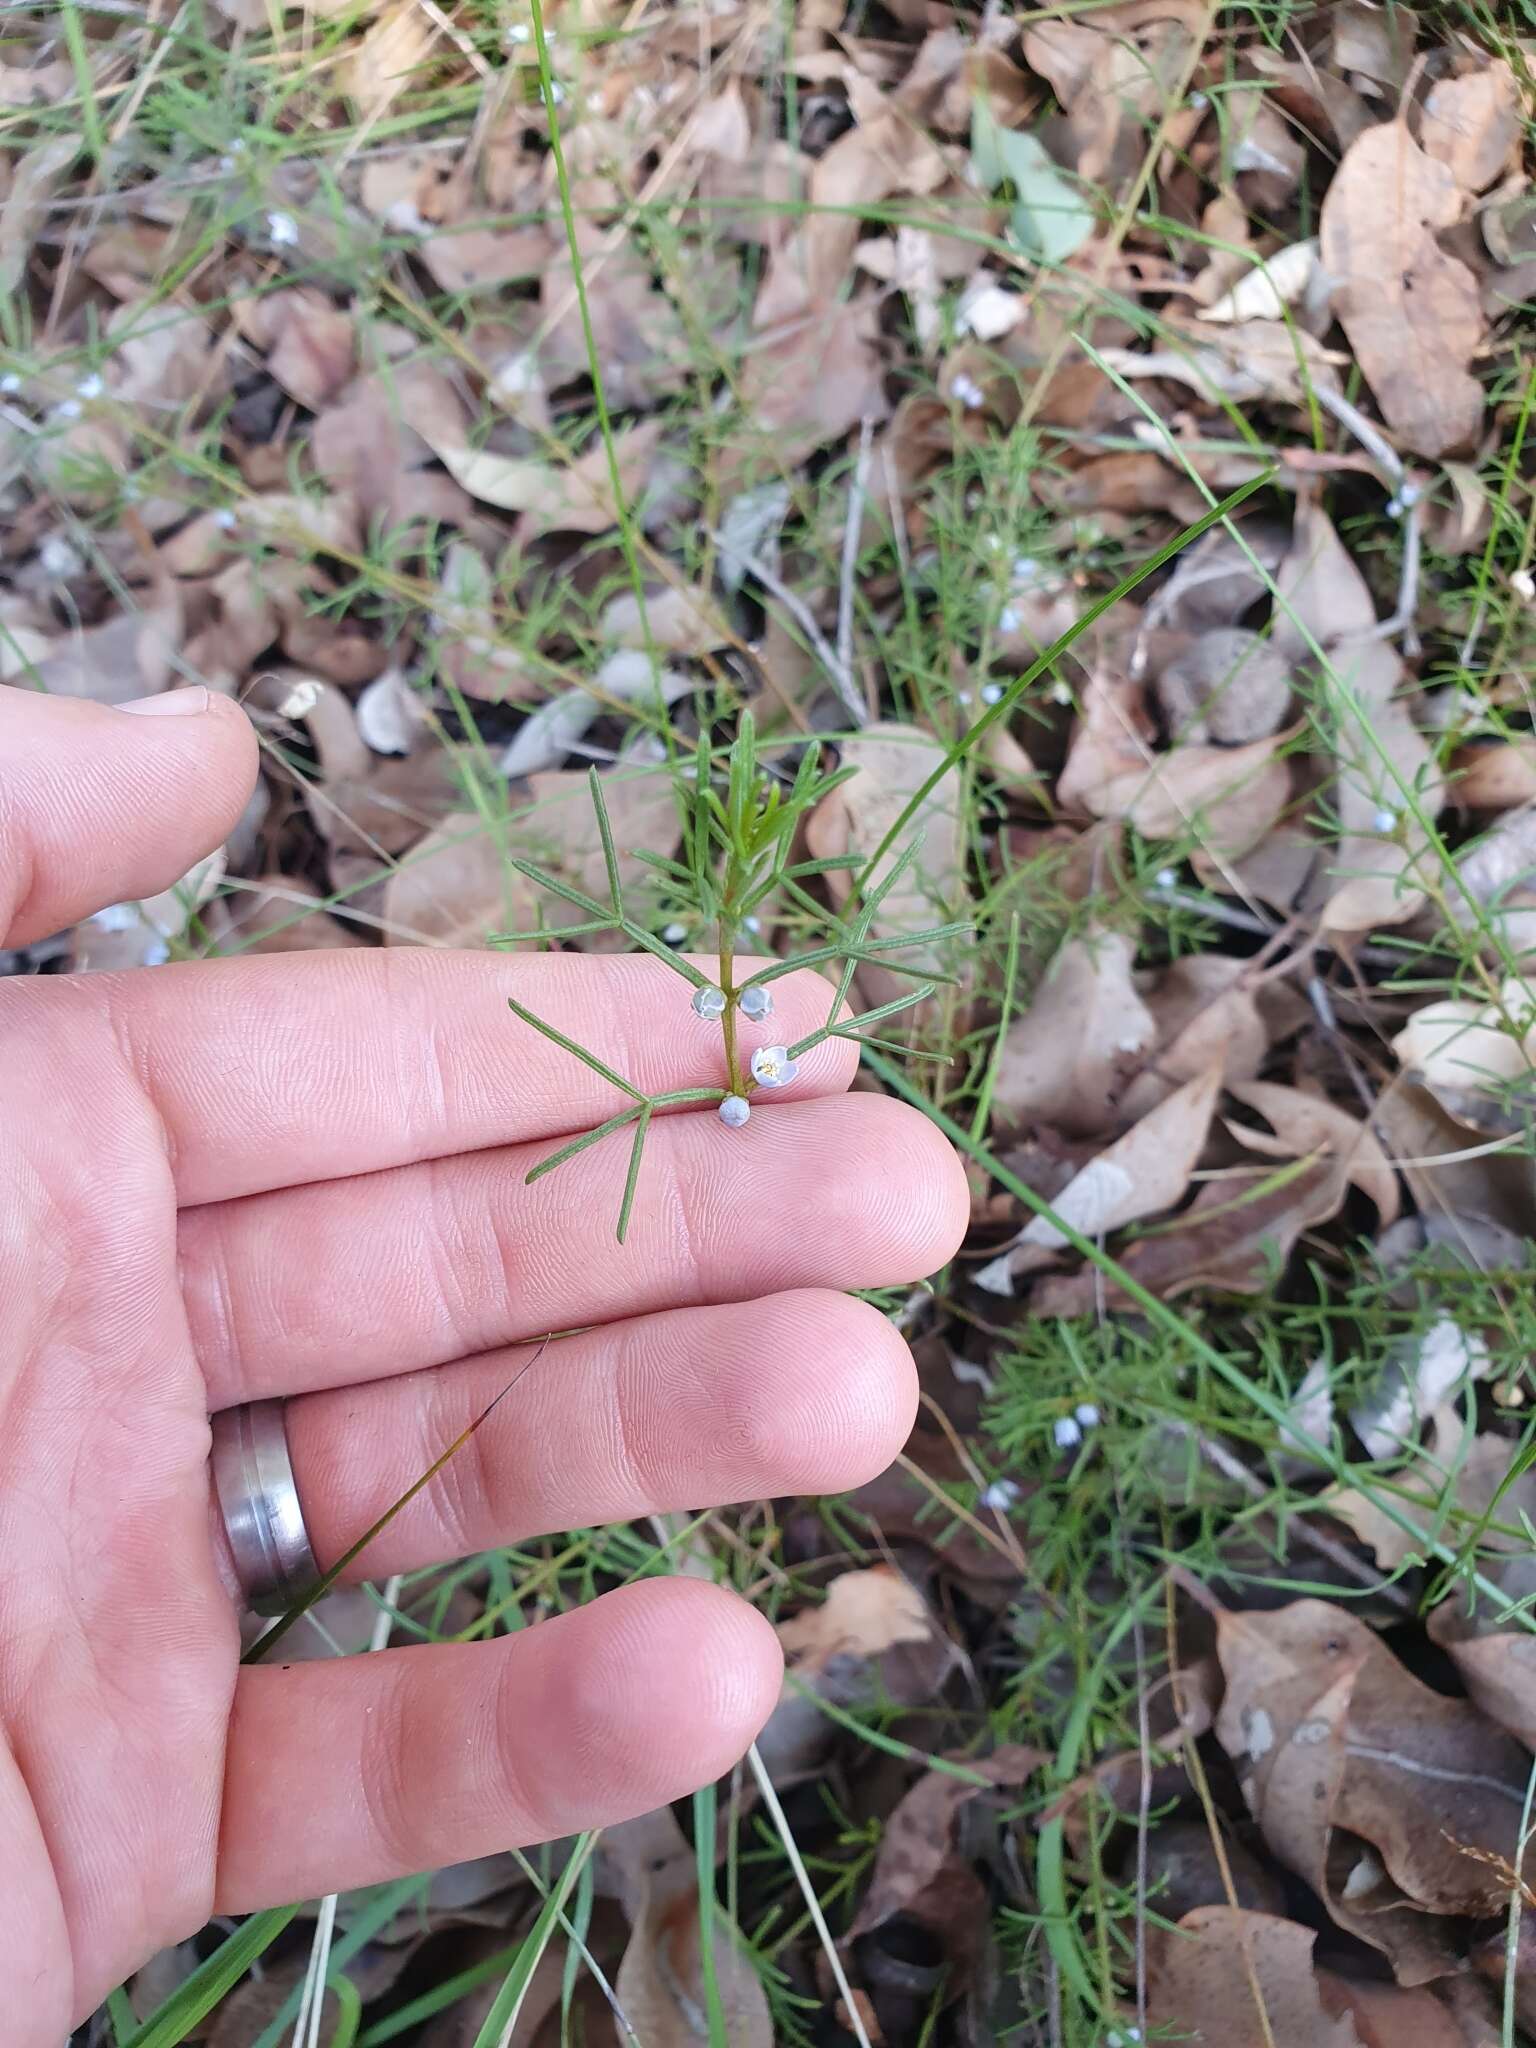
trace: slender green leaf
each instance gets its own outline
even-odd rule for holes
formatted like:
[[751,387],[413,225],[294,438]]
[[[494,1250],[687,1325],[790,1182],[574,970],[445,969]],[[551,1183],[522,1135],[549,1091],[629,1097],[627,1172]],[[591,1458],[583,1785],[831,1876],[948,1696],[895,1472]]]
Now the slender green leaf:
[[643,1093],[592,1054],[522,1005],[515,998],[507,997],[508,1006],[522,1020],[635,1101],[644,1103],[647,1099]]
[[497,1996],[475,2038],[474,2048],[503,2048],[515,2025],[534,1973],[551,1940],[569,1894],[599,1837],[595,1831],[580,1836],[558,1882],[550,1892],[534,1926],[520,1947]]
[[620,1244],[624,1242],[635,1197],[641,1161],[651,1113],[650,1104],[640,1112],[632,1146],[617,1228],[617,1237]]
[[272,1909],[249,1917],[128,2039],[123,2048],[174,2048],[188,2036],[270,1946],[299,1911],[298,1905]]
[[532,1168],[525,1177],[525,1185],[530,1185],[589,1147],[646,1113],[639,1105],[634,1105],[618,1113],[600,1125],[570,1141]]
[[623,917],[622,891],[616,853],[610,821],[597,769],[591,766],[588,773],[588,781],[603,852],[613,911],[616,918]]

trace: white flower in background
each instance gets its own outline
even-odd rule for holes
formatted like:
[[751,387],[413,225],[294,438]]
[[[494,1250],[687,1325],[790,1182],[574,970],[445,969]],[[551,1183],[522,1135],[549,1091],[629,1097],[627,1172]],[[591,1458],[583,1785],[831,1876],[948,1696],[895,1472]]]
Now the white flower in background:
[[751,1056],[751,1070],[753,1078],[761,1087],[774,1088],[791,1083],[798,1073],[798,1063],[790,1058],[786,1047],[780,1045],[760,1048]]
[[1097,1426],[1101,1419],[1101,1413],[1096,1404],[1085,1402],[1078,1405],[1074,1412],[1075,1419],[1084,1430]]
[[1004,694],[1002,686],[994,682],[989,682],[982,687],[980,694],[983,704],[991,706],[1000,702]]
[[765,987],[754,984],[743,989],[739,998],[739,1007],[742,1015],[749,1020],[756,1022],[766,1019],[773,1011],[773,999],[770,991]]
[[707,1021],[717,1020],[723,1016],[727,1005],[723,990],[713,985],[707,985],[696,990],[692,998],[692,1006],[696,1014]]
[[1022,1495],[1022,1490],[1017,1483],[1005,1477],[992,1482],[980,1495],[980,1505],[1004,1513],[1009,1512],[1018,1502]]
[[104,388],[103,381],[98,374],[90,373],[77,384],[76,389],[76,396],[85,402],[101,396]]
[[730,1128],[740,1128],[746,1124],[750,1116],[750,1106],[746,1098],[732,1094],[726,1096],[718,1105],[718,1113],[721,1121]]
[[1013,605],[1005,605],[999,615],[998,624],[1000,632],[1006,635],[1010,635],[1018,631],[1022,623],[1020,612]]
[[1386,807],[1381,807],[1374,814],[1372,821],[1373,829],[1379,833],[1388,834],[1395,832],[1400,821],[1398,812]]
[[266,221],[269,238],[274,247],[295,246],[299,239],[298,225],[293,216],[285,212],[275,211],[267,213]]
[[1052,1434],[1055,1445],[1061,1450],[1077,1447],[1082,1441],[1082,1427],[1072,1416],[1058,1418],[1053,1426]]
[[985,395],[978,383],[965,372],[958,372],[951,381],[951,394],[955,400],[968,410],[980,410],[985,402]]
[[674,946],[682,944],[687,936],[687,927],[680,922],[675,921],[668,924],[664,929],[661,935],[664,942]]

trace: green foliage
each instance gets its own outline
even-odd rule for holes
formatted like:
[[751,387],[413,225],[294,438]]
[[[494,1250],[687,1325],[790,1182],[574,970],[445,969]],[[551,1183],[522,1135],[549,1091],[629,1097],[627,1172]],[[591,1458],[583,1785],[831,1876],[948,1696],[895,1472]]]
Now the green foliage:
[[[533,1182],[612,1133],[633,1127],[630,1160],[616,1226],[621,1244],[627,1232],[652,1115],[658,1110],[702,1103],[721,1104],[725,1121],[744,1123],[754,1097],[792,1077],[792,1064],[830,1037],[859,1039],[868,1028],[930,996],[935,980],[858,1015],[842,1014],[858,962],[870,960],[903,972],[897,954],[956,936],[966,927],[951,923],[887,939],[871,930],[880,904],[915,859],[921,842],[913,840],[877,883],[855,891],[845,918],[825,910],[805,884],[831,871],[859,866],[857,855],[795,862],[792,853],[798,826],[853,770],[823,770],[819,742],[803,746],[791,772],[761,760],[754,719],[745,712],[728,751],[718,756],[706,729],[691,756],[672,769],[682,829],[682,859],[646,856],[647,865],[667,878],[718,934],[718,979],[714,981],[632,915],[626,907],[613,831],[598,773],[590,770],[589,786],[608,884],[608,901],[600,901],[532,862],[513,855],[510,864],[533,883],[581,911],[585,920],[564,935],[616,932],[665,963],[690,987],[696,1017],[720,1023],[726,1073],[724,1086],[649,1094],[512,997],[507,1000],[515,1015],[631,1100],[628,1106],[540,1161],[526,1177]],[[790,1067],[776,1074],[763,1052],[746,1065],[737,1038],[740,1017],[771,1014],[770,983],[796,968],[836,966],[839,974],[824,1024],[780,1051]],[[749,917],[777,890],[826,933],[824,942],[772,962],[737,982],[736,963]],[[541,935],[527,932],[497,935],[491,943],[509,945]]]

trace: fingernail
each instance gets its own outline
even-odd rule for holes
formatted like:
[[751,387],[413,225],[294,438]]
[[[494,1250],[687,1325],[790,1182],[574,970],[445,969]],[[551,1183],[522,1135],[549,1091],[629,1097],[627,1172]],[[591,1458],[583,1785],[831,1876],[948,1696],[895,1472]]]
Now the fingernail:
[[210,694],[206,687],[194,686],[125,702],[116,707],[121,711],[137,715],[152,716],[188,716],[200,714],[208,709]]

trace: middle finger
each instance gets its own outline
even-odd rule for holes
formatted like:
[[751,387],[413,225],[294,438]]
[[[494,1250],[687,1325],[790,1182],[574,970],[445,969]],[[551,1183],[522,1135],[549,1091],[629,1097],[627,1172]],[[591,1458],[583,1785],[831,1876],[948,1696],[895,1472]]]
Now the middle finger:
[[744,1131],[727,1130],[713,1114],[675,1114],[651,1126],[626,1245],[613,1236],[629,1145],[620,1133],[525,1187],[525,1175],[551,1147],[510,1146],[183,1211],[179,1233],[190,1330],[213,1407],[378,1378],[449,1361],[534,1335],[679,1306],[743,1300],[786,1289],[876,1287],[930,1272],[953,1252],[968,1207],[963,1172],[945,1140],[921,1114],[879,1095],[859,1094],[824,1101],[764,1104]]

